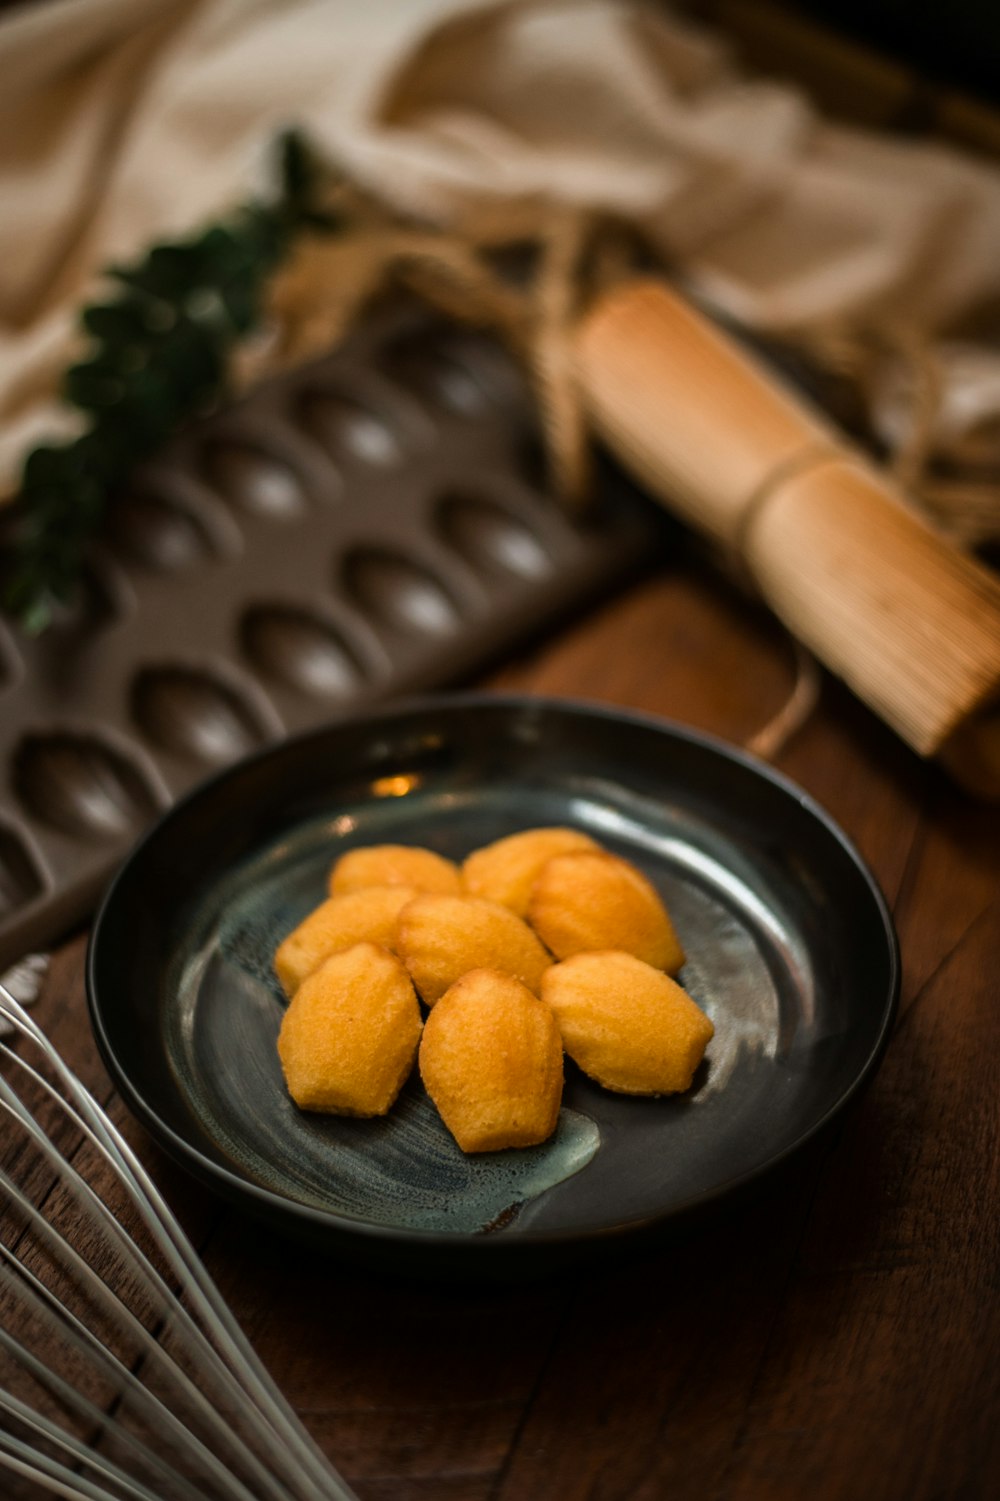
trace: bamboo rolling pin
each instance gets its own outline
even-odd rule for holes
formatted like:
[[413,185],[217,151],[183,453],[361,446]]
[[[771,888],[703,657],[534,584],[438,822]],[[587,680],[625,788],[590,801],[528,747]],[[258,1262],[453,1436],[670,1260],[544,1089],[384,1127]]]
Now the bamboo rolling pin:
[[602,297],[578,329],[575,353],[583,396],[592,424],[620,459],[653,494],[682,519],[741,557],[765,600],[791,632],[922,755],[941,757],[960,781],[981,794],[1000,795],[1000,581],[952,546],[917,517],[879,469],[850,448],[844,436],[782,388],[740,348],[659,282],[629,282]]

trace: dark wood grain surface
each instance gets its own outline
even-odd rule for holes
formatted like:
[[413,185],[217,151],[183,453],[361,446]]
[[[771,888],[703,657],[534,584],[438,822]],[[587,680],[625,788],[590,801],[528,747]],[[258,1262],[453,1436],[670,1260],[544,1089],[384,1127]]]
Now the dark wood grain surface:
[[[837,685],[826,681],[818,710],[777,762],[833,813],[873,867],[896,916],[905,972],[897,1032],[873,1086],[833,1139],[729,1217],[682,1244],[547,1283],[502,1289],[434,1288],[384,1280],[262,1235],[219,1207],[146,1144],[146,1156],[276,1379],[364,1501],[910,1501],[977,1501],[1000,1494],[1000,1343],[997,1307],[997,1144],[1000,1044],[1000,810],[972,802],[902,747]],[[773,714],[789,691],[793,657],[781,632],[695,560],[672,562],[494,675],[487,686],[595,699],[669,716],[740,743]],[[36,1013],[92,1089],[110,1097],[85,1021],[82,935],[58,952]]]

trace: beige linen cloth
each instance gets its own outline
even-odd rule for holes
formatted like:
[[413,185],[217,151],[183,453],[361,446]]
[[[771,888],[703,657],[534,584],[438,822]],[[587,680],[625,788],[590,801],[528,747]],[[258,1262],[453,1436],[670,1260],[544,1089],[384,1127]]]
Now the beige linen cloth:
[[[0,23],[0,493],[11,493],[27,447],[66,424],[54,395],[59,374],[74,353],[74,314],[110,261],[136,256],[152,239],[184,233],[262,188],[265,148],[278,128],[294,122],[363,182],[400,207],[446,225],[457,207],[496,196],[525,200],[547,195],[624,214],[640,224],[684,282],[722,310],[763,330],[786,331],[874,321],[935,342],[969,311],[1000,294],[1000,171],[941,146],[909,143],[825,123],[794,88],[738,75],[722,40],[638,0],[272,0],[52,0],[9,13]],[[940,410],[940,440],[1000,462],[1000,356],[985,346],[940,342],[941,367],[955,376]],[[907,394],[890,370],[875,415],[888,429],[907,422]]]

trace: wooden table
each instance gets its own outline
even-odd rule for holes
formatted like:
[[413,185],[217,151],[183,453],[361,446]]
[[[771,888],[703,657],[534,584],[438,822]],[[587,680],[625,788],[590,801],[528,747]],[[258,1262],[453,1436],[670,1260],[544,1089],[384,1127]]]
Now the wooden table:
[[[778,762],[833,813],[871,864],[896,915],[905,966],[900,1021],[876,1082],[822,1154],[800,1164],[732,1217],[681,1245],[546,1284],[499,1290],[446,1290],[389,1283],[252,1232],[146,1146],[155,1171],[276,1379],[364,1501],[973,1501],[1000,1494],[996,1273],[998,1077],[1000,1035],[1000,809],[975,804],[918,761],[834,683],[825,683],[820,707]],[[595,699],[669,716],[741,743],[773,713],[788,692],[792,659],[786,639],[764,618],[693,559],[677,559],[505,668],[489,686]],[[84,1019],[82,936],[58,952],[36,1014],[98,1094],[110,1095]]]

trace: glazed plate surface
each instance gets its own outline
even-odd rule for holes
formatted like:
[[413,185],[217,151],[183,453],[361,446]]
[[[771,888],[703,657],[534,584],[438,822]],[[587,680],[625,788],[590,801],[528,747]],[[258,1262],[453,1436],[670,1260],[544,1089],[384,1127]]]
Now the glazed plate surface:
[[[897,948],[890,917],[872,877],[838,828],[801,790],[741,753],[669,723],[593,707],[537,699],[450,695],[335,724],[238,763],[173,808],[135,850],[109,891],[93,932],[87,973],[92,1022],[105,1060],[128,1105],[169,1153],[247,1211],[351,1254],[407,1266],[461,1266],[467,1270],[553,1264],[645,1232],[661,1232],[746,1188],[801,1147],[838,1113],[877,1066],[891,1025],[898,985]],[[275,1045],[285,1002],[270,965],[276,943],[325,895],[325,875],[334,858],[351,846],[387,842],[426,845],[453,859],[515,830],[546,825],[576,826],[640,867],[666,900],[689,957],[680,979],[717,1028],[691,1092],[679,1098],[636,1099],[605,1092],[568,1063],[561,1124],[551,1142],[536,1148],[466,1158],[454,1144],[414,1074],[386,1119],[365,1121],[302,1114],[286,1096]]]

